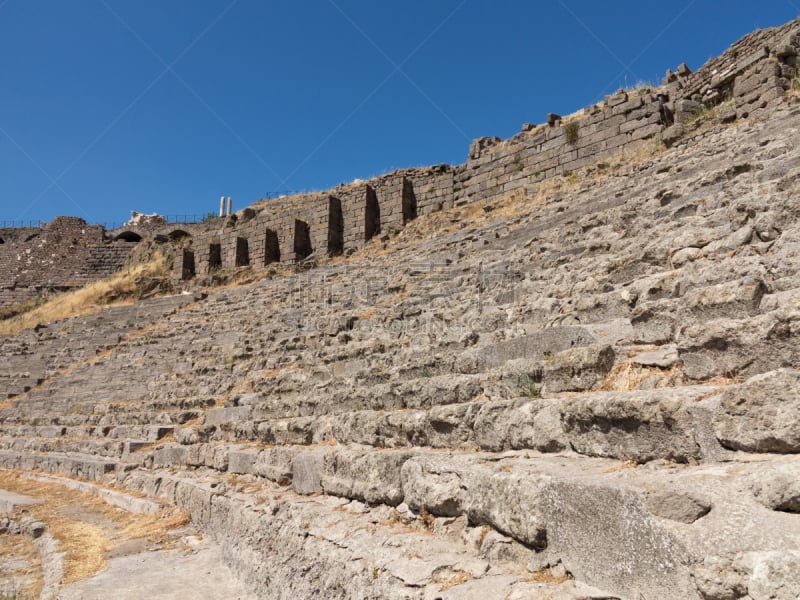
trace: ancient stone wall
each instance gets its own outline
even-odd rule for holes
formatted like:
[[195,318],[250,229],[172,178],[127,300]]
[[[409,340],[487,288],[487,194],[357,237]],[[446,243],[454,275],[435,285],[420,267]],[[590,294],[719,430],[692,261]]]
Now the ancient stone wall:
[[678,68],[678,73],[667,72],[663,82],[666,92],[675,99],[687,99],[698,102],[716,102],[730,95],[735,79],[742,75],[756,63],[770,57],[776,58],[793,66],[794,61],[789,59],[797,53],[798,20],[794,20],[780,27],[758,30],[747,35],[736,42],[720,56],[711,58],[699,69],[693,73],[687,71],[683,66]]
[[[324,192],[255,203],[256,215],[245,221],[228,219],[223,225],[196,238],[194,260],[197,273],[244,264],[240,257],[241,239],[246,239],[251,252],[248,264],[259,267],[277,260],[293,264],[311,254],[322,256],[354,251],[378,234],[395,232],[415,216],[479,200],[500,200],[554,176],[567,175],[627,150],[659,141],[667,129],[721,103],[729,104],[730,119],[760,117],[780,105],[794,77],[800,27],[796,20],[781,27],[753,32],[693,74],[683,64],[676,73],[668,72],[661,87],[621,90],[571,116],[548,115],[547,123],[537,126],[525,124],[522,131],[506,141],[495,138],[480,138],[471,144],[466,162],[456,167],[446,165],[402,170]],[[222,258],[209,265],[209,248],[219,243]],[[175,271],[185,277],[188,270],[179,264]]]
[[107,275],[121,267],[132,245],[127,244],[127,250],[108,247],[104,227],[97,225],[89,225],[82,219],[74,217],[57,217],[50,223],[39,228],[28,228],[12,231],[5,230],[1,236],[5,242],[0,245],[0,306],[12,305],[54,289],[62,289],[76,286]]
[[[543,181],[594,165],[602,169],[603,160],[625,151],[661,141],[669,143],[681,137],[682,123],[719,104],[721,120],[762,117],[783,103],[787,91],[797,80],[797,55],[800,48],[800,23],[796,20],[780,27],[757,31],[741,39],[719,57],[710,60],[694,74],[683,64],[674,73],[668,70],[661,87],[621,90],[570,116],[550,114],[543,125],[524,124],[521,132],[507,140],[484,137],[472,142],[465,163],[454,167],[449,165],[404,169],[322,192],[259,201],[238,214],[216,218],[205,224],[169,224],[150,218],[111,232],[110,239],[131,243],[147,238],[181,245],[173,273],[178,280],[223,269],[247,266],[258,268],[277,262],[292,264],[311,256],[322,257],[351,253],[377,235],[394,233],[416,216],[480,200],[499,200],[523,193]],[[118,262],[123,252],[96,250],[103,244],[103,229],[80,222],[81,235],[58,234],[75,241],[69,258],[36,241],[37,231],[0,231],[0,262],[3,289],[56,283],[66,285],[104,275]],[[51,239],[72,221],[56,220],[45,228]]]

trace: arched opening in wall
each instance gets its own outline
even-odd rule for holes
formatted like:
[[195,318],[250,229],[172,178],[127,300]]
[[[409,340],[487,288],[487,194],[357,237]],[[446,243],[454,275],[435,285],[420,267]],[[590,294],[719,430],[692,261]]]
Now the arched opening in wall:
[[24,242],[26,243],[31,241],[41,236],[40,235],[39,233],[35,233],[30,235],[29,235],[25,238]]
[[116,236],[115,240],[120,240],[128,242],[140,242],[143,238],[138,234],[131,231],[127,231],[121,233]]
[[247,239],[242,237],[236,237],[235,258],[235,266],[239,267],[250,265],[249,250],[249,244]]
[[329,200],[328,231],[327,246],[329,256],[338,256],[343,254],[344,248],[344,223],[341,200],[330,195]]
[[402,203],[402,209],[403,223],[405,224],[417,217],[417,201],[412,184],[410,180],[403,178]]
[[299,261],[309,256],[313,252],[310,237],[310,230],[309,226],[306,222],[296,219],[294,227],[294,239],[293,246],[295,257],[295,261]]
[[373,188],[366,186],[366,201],[364,214],[365,218],[364,230],[365,234],[364,240],[368,241],[381,231],[381,221],[380,208],[376,194]]
[[3,238],[1,236],[0,238],[0,244],[4,244],[5,242]]
[[182,254],[182,259],[181,280],[191,280],[195,275],[195,256],[193,251],[189,249],[183,249]]
[[176,229],[168,234],[168,238],[174,242],[183,240],[187,238],[191,238],[191,234],[185,231],[180,229]]
[[222,267],[222,259],[221,244],[218,242],[212,242],[209,244],[209,248],[208,269],[209,273],[219,269]]
[[280,248],[278,236],[274,230],[266,229],[264,255],[264,264],[267,265],[276,262],[280,262]]

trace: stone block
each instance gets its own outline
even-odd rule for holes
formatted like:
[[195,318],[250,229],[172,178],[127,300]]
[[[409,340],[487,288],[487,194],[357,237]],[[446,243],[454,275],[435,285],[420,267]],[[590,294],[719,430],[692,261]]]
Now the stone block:
[[581,391],[590,389],[601,380],[612,368],[615,360],[615,354],[611,346],[594,344],[581,347],[574,347],[554,354],[545,362],[544,371],[544,393],[551,394],[568,391]]
[[324,463],[326,454],[331,451],[324,449],[318,449],[301,452],[294,456],[292,460],[292,487],[296,493],[306,495],[323,492],[322,481]]
[[797,417],[800,413],[800,371],[789,369],[781,369],[751,377],[742,385],[727,390],[723,393],[715,423],[715,428],[718,439],[725,446],[732,449],[754,452],[800,453],[800,421]]

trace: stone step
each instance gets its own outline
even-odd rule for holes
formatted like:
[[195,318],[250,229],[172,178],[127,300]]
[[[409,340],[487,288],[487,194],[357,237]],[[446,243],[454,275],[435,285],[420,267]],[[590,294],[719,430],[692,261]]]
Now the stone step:
[[128,412],[104,414],[100,411],[89,414],[70,412],[66,414],[52,413],[34,414],[17,414],[5,417],[4,421],[6,425],[23,425],[39,427],[85,427],[102,429],[107,428],[111,429],[119,426],[134,427],[161,426],[165,427],[194,421],[202,415],[202,411],[186,410],[174,412],[165,411],[151,412]]
[[677,337],[677,346],[686,376],[694,380],[702,380],[717,377],[747,377],[783,367],[800,368],[800,308],[782,308],[752,317],[739,319],[720,318],[708,321],[701,325],[690,325],[683,329]]
[[55,473],[92,481],[100,481],[116,472],[122,472],[136,467],[137,465],[123,462],[109,458],[100,458],[90,455],[75,453],[64,454],[60,453],[34,453],[26,451],[0,450],[0,466],[6,468],[29,471],[40,470],[51,473]]
[[60,453],[69,454],[73,453],[89,455],[104,458],[121,458],[126,452],[126,442],[111,440],[107,441],[91,440],[80,438],[10,438],[3,436],[0,440],[0,449],[9,450],[19,452],[47,454]]
[[[794,568],[800,559],[800,522],[778,503],[789,493],[799,493],[792,485],[800,473],[800,459],[794,455],[753,459],[743,454],[734,463],[679,467],[665,461],[634,469],[632,464],[608,459],[516,452],[502,454],[422,451],[381,451],[331,446],[282,453],[285,464],[291,459],[292,487],[301,494],[326,494],[309,502],[337,502],[325,499],[328,495],[378,506],[395,506],[397,514],[432,515],[441,519],[464,519],[467,526],[485,527],[518,543],[530,571],[560,562],[580,581],[587,581],[620,596],[704,598],[730,562],[745,553],[750,558],[741,565],[745,580],[760,564],[771,564],[776,557],[773,548],[779,547],[786,564],[778,560],[777,570]],[[158,488],[147,491],[176,498],[204,523],[214,522],[215,501],[181,487],[181,482],[196,486],[201,476],[176,473],[177,482],[162,477]],[[131,472],[131,485],[141,490],[153,485],[152,476]],[[236,467],[229,447],[229,472],[259,474],[259,466],[250,471]],[[230,487],[219,490],[213,482],[206,487],[210,496],[228,495]],[[229,514],[230,503],[218,499],[220,514]],[[275,457],[279,449],[262,449]],[[169,461],[153,465],[173,466]],[[210,462],[220,457],[212,452]]]
[[148,425],[138,426],[122,425],[114,427],[76,426],[59,426],[49,425],[41,426],[0,424],[0,435],[11,437],[44,438],[42,439],[59,438],[105,438],[122,440],[129,439],[140,439],[154,442],[172,433],[175,426],[163,425]]
[[98,390],[97,394],[88,399],[75,397],[71,393],[68,397],[56,390],[49,394],[47,398],[42,398],[37,396],[12,401],[13,411],[6,411],[10,414],[23,414],[30,415],[51,413],[54,403],[59,404],[64,408],[75,414],[93,415],[99,413],[113,413],[162,411],[172,413],[184,410],[208,408],[216,403],[216,399],[211,397],[190,397],[172,398],[166,397],[135,399],[120,399],[117,395],[106,396],[102,390]]
[[[368,387],[361,383],[333,378],[327,379],[315,384],[310,381],[293,388],[281,384],[281,393],[271,392],[262,383],[260,392],[232,396],[226,407],[210,409],[205,412],[206,423],[221,423],[231,420],[266,419],[334,414],[364,409],[391,410],[429,408],[433,406],[460,403],[473,399],[483,393],[487,375],[443,375],[397,380],[387,383],[377,383]],[[308,387],[313,387],[313,392],[309,393]]]
[[[297,598],[321,597],[340,598],[351,597],[354,589],[361,590],[363,597],[422,600],[449,600],[494,597],[518,598],[547,597],[557,600],[598,600],[612,596],[608,593],[571,578],[568,573],[545,568],[531,574],[526,567],[532,552],[512,539],[483,527],[470,526],[465,519],[421,517],[408,509],[402,513],[385,506],[371,507],[362,503],[329,496],[301,497],[281,487],[244,483],[249,492],[238,491],[240,484],[198,469],[193,475],[157,470],[151,473],[139,471],[129,473],[124,485],[173,502],[188,512],[194,523],[225,547],[225,554],[236,572],[264,597]],[[303,577],[298,577],[297,564],[307,565]]]
[[213,417],[203,424],[176,428],[175,441],[188,444],[212,440],[284,445],[324,444],[334,440],[340,443],[392,448],[417,447],[450,448],[478,448],[495,451],[515,449],[527,449],[551,452],[568,449],[590,456],[602,456],[645,462],[656,459],[690,462],[713,459],[724,454],[713,430],[724,386],[689,386],[625,392],[593,392],[572,396],[564,395],[547,398],[521,398],[497,401],[479,401],[439,406],[426,410],[375,411],[365,410],[329,415],[256,421],[247,419],[248,407],[237,407],[209,413]]

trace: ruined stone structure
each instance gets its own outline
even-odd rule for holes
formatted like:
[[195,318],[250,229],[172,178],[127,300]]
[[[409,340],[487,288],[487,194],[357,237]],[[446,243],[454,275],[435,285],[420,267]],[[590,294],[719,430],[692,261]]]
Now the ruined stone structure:
[[74,217],[58,217],[50,223],[38,228],[0,229],[0,274],[0,307],[21,302],[39,294],[78,287],[89,281],[106,276],[120,269],[132,247],[131,243],[105,244],[106,234],[102,226],[88,224],[82,219]]
[[[132,243],[147,238],[182,242],[174,272],[177,279],[186,279],[218,269],[248,266],[259,268],[276,262],[295,263],[311,255],[334,256],[356,249],[381,232],[396,232],[415,216],[480,200],[495,200],[528,193],[532,187],[558,175],[567,175],[654,140],[673,144],[684,132],[681,123],[712,107],[720,106],[724,121],[762,117],[781,105],[794,77],[799,41],[796,21],[782,27],[754,32],[692,74],[683,64],[674,74],[669,70],[661,87],[622,90],[567,118],[552,114],[542,126],[524,125],[521,132],[509,139],[483,138],[473,141],[465,164],[400,170],[362,182],[317,193],[259,202],[234,216],[213,219],[207,226],[150,223],[109,232],[109,240]],[[124,263],[126,245],[103,244],[101,238],[81,241],[83,250],[74,252],[66,262],[52,263],[53,248],[65,248],[52,240],[48,249],[41,244],[65,224],[61,219],[30,235],[0,230],[0,239],[12,242],[0,246],[0,264],[3,268],[0,283],[0,306],[17,302],[49,287],[67,288],[80,281],[103,276]],[[22,270],[12,268],[17,256]]]
[[[264,598],[581,599],[793,600],[800,595],[800,103],[793,87],[798,23],[750,35],[697,73],[668,73],[660,90],[613,95],[598,107],[524,131],[508,141],[478,140],[464,166],[403,171],[315,195],[270,201],[181,234],[185,260],[175,270],[182,278],[217,268],[297,262],[314,255],[346,254],[374,235],[386,237],[382,253],[366,253],[238,286],[147,300],[0,336],[0,467],[19,473],[87,479],[110,495],[183,508],[255,596]],[[670,147],[641,159],[619,157],[619,152],[661,134]],[[687,126],[707,102],[721,102],[698,130]],[[167,236],[169,231],[116,232],[116,236]]]

